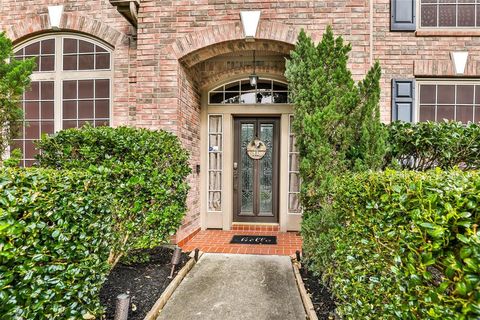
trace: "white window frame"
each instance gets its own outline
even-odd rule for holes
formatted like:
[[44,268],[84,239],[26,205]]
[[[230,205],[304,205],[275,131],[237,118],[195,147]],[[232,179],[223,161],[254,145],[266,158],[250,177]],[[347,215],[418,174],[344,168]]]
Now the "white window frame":
[[[210,173],[213,169],[210,168],[210,150],[208,150],[207,157],[207,177],[206,196],[207,212],[223,212],[224,191],[223,178],[225,173],[224,170],[224,144],[225,138],[224,133],[225,135],[224,128],[224,118],[223,114],[216,113],[212,113],[207,115],[207,140],[208,148],[210,148],[210,117],[219,117],[221,124],[221,132],[216,132],[216,134],[220,134],[222,143],[221,144],[221,150],[215,151],[221,155],[221,170],[216,169],[221,175],[220,182],[221,180],[221,186],[219,190],[210,190]],[[220,192],[220,206],[219,210],[210,210],[209,200],[210,192]]]
[[[301,184],[300,171],[294,171],[290,170],[291,168],[291,159],[290,155],[295,154],[299,157],[300,151],[292,151],[291,138],[292,136],[296,136],[292,130],[292,125],[294,118],[294,114],[289,114],[288,131],[288,163],[287,161],[288,177],[287,206],[287,214],[296,214],[303,215],[303,209],[301,205],[300,199],[301,189]],[[292,192],[290,189],[290,182],[291,184],[290,177],[291,173],[295,173],[298,174],[299,184],[299,192]],[[290,194],[297,194],[299,203],[299,210],[293,211],[290,210]],[[300,161],[299,164],[300,166]]]
[[[213,92],[221,92],[225,93],[225,86],[235,83],[239,83],[242,81],[249,81],[249,78],[241,78],[223,83],[208,91],[207,96],[207,101],[208,105],[217,106],[228,106],[237,105],[235,106],[242,105],[263,105],[267,106],[272,105],[278,106],[279,105],[289,105],[293,104],[289,101],[289,97],[288,82],[282,81],[275,79],[266,77],[262,77],[258,80],[265,80],[279,83],[284,85],[287,87],[287,91],[281,90],[277,90],[276,92],[287,92],[287,103],[230,103],[214,103],[210,102],[210,94]],[[223,87],[222,91],[216,90]],[[241,95],[241,90],[240,93]]]
[[[40,72],[33,72],[31,76],[31,81],[54,81],[54,131],[57,132],[63,129],[62,119],[63,119],[62,101],[63,93],[63,81],[74,80],[87,80],[110,79],[109,98],[109,123],[111,126],[113,111],[113,84],[114,78],[113,55],[113,48],[104,44],[92,37],[84,35],[79,35],[72,33],[54,33],[56,34],[43,35],[32,38],[15,47],[13,51],[15,52],[33,43],[44,40],[55,39],[55,66],[54,71]],[[110,54],[110,69],[100,70],[87,70],[63,71],[63,38],[75,39],[87,41],[103,48]]]
[[[112,126],[113,112],[113,93],[114,71],[114,48],[99,41],[91,36],[65,32],[58,32],[60,33],[41,35],[30,38],[20,43],[13,48],[13,52],[20,50],[33,43],[45,40],[55,39],[55,62],[53,71],[34,71],[30,77],[32,82],[39,81],[54,81],[54,131],[55,133],[63,129],[63,110],[62,106],[63,100],[63,82],[70,80],[87,80],[108,79],[110,84],[109,89],[109,125]],[[87,41],[104,49],[110,56],[110,68],[102,70],[85,70],[63,71],[63,51],[64,38],[74,39]],[[6,160],[10,155],[10,146],[8,146],[4,156]]]
[[[414,117],[413,122],[415,123],[420,122],[420,86],[423,85],[480,85],[480,79],[445,79],[425,78],[423,79],[416,79],[415,84],[415,90],[416,94],[414,106],[415,108],[414,113]],[[474,99],[475,97],[475,90],[474,92]],[[455,100],[456,103],[456,97]]]
[[[468,26],[462,27],[464,26],[441,26],[431,27],[433,26],[422,27],[421,22],[421,0],[417,0],[416,3],[416,30],[427,31],[455,31],[470,32],[468,31],[475,32],[480,32],[480,26],[474,27]],[[457,9],[456,24],[458,24],[458,2],[456,5]],[[470,3],[476,6],[480,6],[480,2],[476,3]],[[476,20],[476,24],[478,23],[477,18],[476,11],[474,14]],[[437,10],[437,20],[438,18],[438,8]],[[446,2],[441,4],[447,4]],[[453,1],[455,0],[450,0]]]

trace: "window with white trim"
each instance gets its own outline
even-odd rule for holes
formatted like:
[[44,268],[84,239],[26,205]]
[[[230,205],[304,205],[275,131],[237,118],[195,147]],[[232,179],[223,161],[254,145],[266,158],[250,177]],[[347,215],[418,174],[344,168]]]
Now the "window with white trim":
[[472,83],[461,81],[456,81],[440,82],[419,82],[419,102],[418,121],[442,121],[443,119],[460,121],[464,123],[471,122],[480,122],[480,83]]
[[223,119],[222,115],[208,115],[208,139],[209,143],[208,164],[208,211],[222,211],[222,172],[223,150]]
[[292,125],[294,117],[293,115],[289,115],[289,144],[288,151],[289,159],[288,163],[289,171],[289,179],[288,202],[288,212],[293,213],[301,213],[302,211],[300,201],[300,191],[301,181],[299,168],[300,164],[299,157],[299,153],[298,149],[296,145],[296,138],[293,129]]
[[20,149],[23,155],[21,166],[31,166],[35,161],[35,157],[38,152],[33,143],[44,134],[50,134],[63,129],[80,127],[88,123],[94,126],[106,126],[110,125],[111,110],[112,54],[111,48],[91,38],[69,34],[56,34],[33,39],[16,48],[14,52],[15,59],[22,59],[35,58],[37,66],[31,77],[32,81],[29,89],[24,93],[21,103],[24,115],[19,137],[13,140],[10,150]]
[[210,91],[208,96],[209,100],[209,104],[282,104],[289,103],[288,92],[288,85],[282,82],[270,79],[264,79],[260,78],[256,86],[250,86],[250,79],[243,79],[227,83]]
[[476,28],[480,27],[480,0],[420,0],[420,26],[423,28]]

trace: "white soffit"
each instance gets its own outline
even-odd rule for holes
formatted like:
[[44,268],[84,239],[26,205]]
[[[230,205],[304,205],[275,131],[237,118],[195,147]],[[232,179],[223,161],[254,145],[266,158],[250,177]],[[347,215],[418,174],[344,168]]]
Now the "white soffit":
[[261,11],[241,11],[240,13],[242,25],[243,27],[245,38],[253,40],[255,37],[257,30],[260,18]]
[[451,52],[451,57],[454,67],[455,73],[458,74],[464,74],[467,61],[468,57],[468,52]]
[[63,13],[64,7],[63,5],[59,5],[55,6],[48,6],[48,11],[49,15],[50,25],[52,29],[58,29],[60,28],[60,24]]

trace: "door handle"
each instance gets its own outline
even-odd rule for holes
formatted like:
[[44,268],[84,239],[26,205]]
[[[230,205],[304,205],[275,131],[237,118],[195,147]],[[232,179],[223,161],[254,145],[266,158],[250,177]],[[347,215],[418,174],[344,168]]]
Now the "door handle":
[[233,170],[234,168],[233,175],[233,188],[235,193],[238,189],[238,185],[237,187],[238,181],[238,170],[237,172],[238,167],[238,163],[236,162],[234,162],[233,165]]

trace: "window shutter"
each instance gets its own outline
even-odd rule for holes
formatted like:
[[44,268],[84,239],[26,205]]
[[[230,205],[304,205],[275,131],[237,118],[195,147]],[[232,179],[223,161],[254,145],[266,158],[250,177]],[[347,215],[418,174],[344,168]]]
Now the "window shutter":
[[416,27],[416,9],[415,0],[391,0],[391,8],[390,6],[391,14],[391,31],[415,31]]
[[398,80],[394,79],[392,82],[392,121],[400,120],[407,122],[413,122],[413,118],[415,101],[415,80],[411,79],[406,79]]

